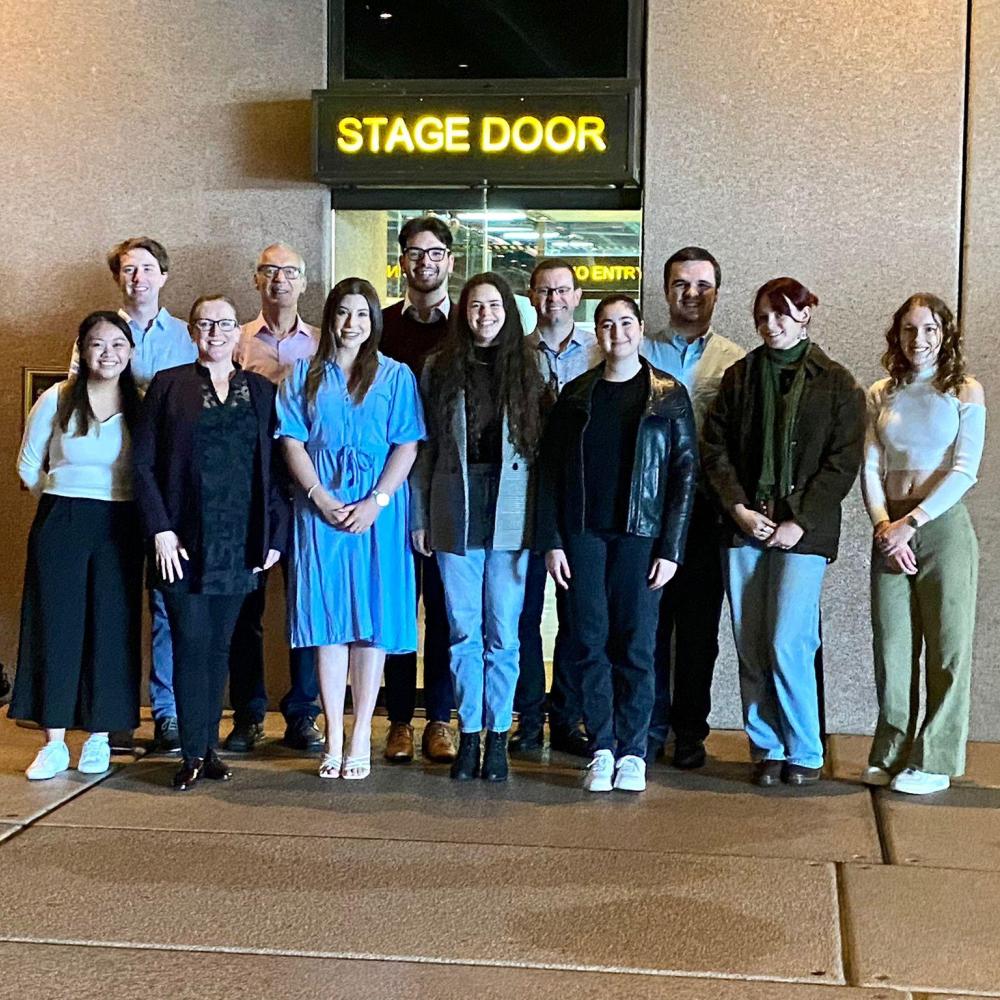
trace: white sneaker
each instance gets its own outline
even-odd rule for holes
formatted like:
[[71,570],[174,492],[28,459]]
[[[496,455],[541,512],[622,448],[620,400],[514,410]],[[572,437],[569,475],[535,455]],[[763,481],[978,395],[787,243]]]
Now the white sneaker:
[[950,777],[946,775],[926,772],[911,768],[907,768],[896,776],[891,782],[891,790],[902,793],[917,795],[929,794],[947,789],[950,785]]
[[106,772],[110,766],[111,752],[108,737],[92,735],[87,739],[82,748],[77,768],[78,772],[90,774],[98,774]]
[[889,785],[892,779],[890,774],[884,769],[874,766],[869,766],[862,772],[860,780],[866,785],[874,787],[884,787]]
[[69,766],[69,751],[64,741],[53,741],[45,744],[38,752],[32,763],[26,770],[26,777],[30,780],[42,780],[49,779],[62,772],[67,770]]
[[635,792],[645,791],[646,786],[646,763],[642,758],[632,755],[627,755],[616,761],[616,772],[613,785],[614,789]]
[[610,750],[604,749],[596,752],[588,766],[583,785],[584,789],[591,792],[610,792],[612,788],[612,781],[615,765],[613,754]]

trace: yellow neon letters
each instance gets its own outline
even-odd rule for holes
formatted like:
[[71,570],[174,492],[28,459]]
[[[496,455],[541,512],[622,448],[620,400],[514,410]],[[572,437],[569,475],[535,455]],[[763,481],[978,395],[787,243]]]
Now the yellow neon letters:
[[547,118],[526,114],[512,120],[498,115],[486,115],[477,121],[467,115],[437,115],[425,114],[414,117],[403,115],[346,116],[338,120],[336,144],[340,152],[353,155],[364,152],[381,156],[421,153],[427,154],[502,153],[528,155],[543,152],[559,155],[578,153],[604,153],[607,149],[604,118],[591,115],[571,116],[557,115]]

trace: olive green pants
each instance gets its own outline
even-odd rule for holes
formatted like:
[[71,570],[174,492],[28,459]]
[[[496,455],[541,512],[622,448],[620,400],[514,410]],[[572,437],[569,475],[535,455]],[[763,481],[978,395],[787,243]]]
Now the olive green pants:
[[[960,502],[936,519],[919,528],[910,544],[919,566],[915,576],[889,572],[876,549],[872,556],[871,591],[875,675],[880,712],[868,763],[894,774],[908,767],[928,772],[956,776],[964,773],[969,714],[969,697],[978,569],[978,545],[967,509]],[[918,730],[922,651],[926,692],[925,714]]]

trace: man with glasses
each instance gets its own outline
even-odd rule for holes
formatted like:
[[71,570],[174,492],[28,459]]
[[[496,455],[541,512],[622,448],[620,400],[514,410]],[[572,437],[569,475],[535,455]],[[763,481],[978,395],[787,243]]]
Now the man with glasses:
[[[724,591],[719,550],[719,516],[712,502],[700,488],[695,497],[684,562],[664,589],[660,609],[656,651],[656,698],[650,726],[647,761],[661,755],[671,726],[676,736],[672,764],[681,769],[699,768],[706,762],[704,742],[708,735],[712,679],[718,651],[718,630]],[[664,286],[670,321],[668,329],[646,335],[640,352],[655,366],[683,382],[690,396],[698,429],[718,391],[724,371],[746,353],[741,347],[712,330],[711,324],[721,280],[721,267],[708,251],[691,245],[676,252],[664,264]],[[673,693],[671,698],[671,667],[673,662]]]
[[[159,295],[169,275],[170,264],[167,252],[159,241],[143,236],[130,238],[113,247],[107,257],[108,266],[121,294],[119,314],[130,326],[135,347],[131,364],[134,377],[140,388],[145,389],[158,371],[195,361],[198,355],[185,322],[173,316],[159,304]],[[173,659],[170,629],[161,590],[150,589],[151,639],[151,661],[149,681],[149,694],[154,723],[154,749],[166,753],[178,753],[180,749],[176,707],[173,686]],[[117,749],[130,749],[132,741],[131,733],[111,734],[112,745]],[[78,369],[78,352],[74,344],[69,372],[74,375]]]
[[[452,304],[448,292],[448,281],[454,267],[452,231],[444,221],[431,215],[409,219],[399,232],[400,266],[407,283],[404,299],[383,311],[382,353],[409,366],[419,381],[426,357],[440,346],[448,330],[448,319]],[[423,670],[426,724],[422,740],[422,756],[437,762],[451,762],[455,757],[455,747],[449,724],[454,701],[449,661],[449,634],[442,582],[435,558],[414,553],[418,594],[423,597],[424,613]],[[414,753],[412,719],[416,705],[417,654],[387,655],[385,666],[385,702],[390,724],[384,756],[390,762],[403,763],[412,760]]]
[[[596,365],[602,359],[595,335],[575,325],[574,313],[581,300],[582,290],[571,264],[556,257],[538,262],[530,278],[529,295],[537,317],[536,328],[528,337],[528,343],[536,353],[539,370],[548,390],[547,405],[551,405],[567,383]],[[520,669],[514,704],[519,714],[519,727],[509,743],[512,753],[539,750],[544,744],[545,678],[541,630],[547,574],[543,554],[531,553],[526,576],[525,598],[519,625]],[[556,587],[556,608],[559,627],[554,647],[552,688],[549,700],[550,748],[589,758],[589,741],[580,726],[582,712],[577,678],[568,654],[568,618],[566,592]]]
[[[319,330],[300,319],[298,302],[307,285],[305,262],[298,252],[279,242],[264,249],[257,259],[253,280],[260,296],[261,310],[256,318],[243,326],[234,358],[244,369],[261,374],[278,385],[299,360],[312,358],[318,346]],[[262,620],[265,608],[266,584],[249,594],[243,604],[233,636],[230,651],[230,700],[234,710],[233,729],[225,741],[226,750],[249,753],[264,737],[263,724],[268,705],[265,681]],[[286,723],[282,744],[299,751],[314,751],[323,746],[323,737],[315,722],[319,712],[314,650],[307,648],[289,650],[290,688],[279,704]],[[286,582],[292,570],[286,553],[280,563]]]

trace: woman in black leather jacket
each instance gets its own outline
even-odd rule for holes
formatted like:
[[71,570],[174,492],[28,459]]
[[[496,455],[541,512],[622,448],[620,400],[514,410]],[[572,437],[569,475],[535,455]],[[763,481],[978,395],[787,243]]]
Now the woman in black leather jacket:
[[568,591],[573,659],[579,666],[584,720],[593,754],[583,786],[590,792],[645,789],[645,750],[654,694],[654,646],[660,590],[672,577],[682,560],[694,494],[697,460],[692,408],[685,387],[638,356],[644,328],[638,304],[625,294],[603,298],[596,311],[596,332],[605,362],[566,385],[550,414],[542,440],[536,518],[536,549],[545,552],[547,569],[557,585]]

